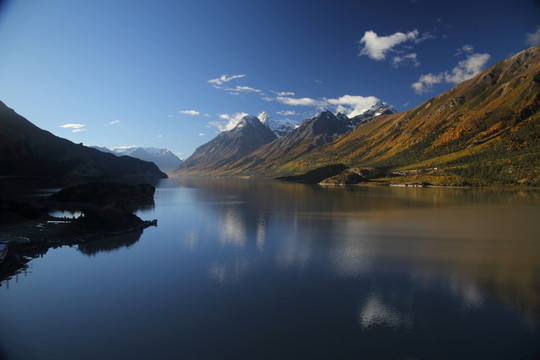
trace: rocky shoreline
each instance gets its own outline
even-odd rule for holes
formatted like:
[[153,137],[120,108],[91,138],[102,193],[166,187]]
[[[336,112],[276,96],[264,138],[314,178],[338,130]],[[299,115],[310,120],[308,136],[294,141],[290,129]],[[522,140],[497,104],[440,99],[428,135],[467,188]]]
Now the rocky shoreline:
[[[108,247],[122,246],[122,241],[117,240],[124,236],[131,236],[136,242],[146,227],[157,226],[157,220],[142,220],[125,207],[129,205],[133,208],[148,206],[149,201],[153,206],[154,187],[147,184],[131,185],[107,183],[91,183],[62,190],[48,197],[35,199],[31,203],[0,199],[0,241],[8,242],[8,255],[0,265],[0,287],[3,280],[7,280],[28,267],[28,262],[37,257],[43,256],[49,249],[64,246],[75,246],[104,240]],[[68,211],[81,213],[79,217],[56,217],[49,214],[52,210]]]

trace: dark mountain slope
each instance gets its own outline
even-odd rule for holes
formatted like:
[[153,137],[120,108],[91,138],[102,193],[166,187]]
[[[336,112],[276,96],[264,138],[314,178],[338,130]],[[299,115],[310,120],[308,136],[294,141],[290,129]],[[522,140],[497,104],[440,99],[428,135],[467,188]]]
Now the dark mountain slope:
[[206,174],[215,173],[215,170],[234,162],[264,145],[276,139],[276,135],[267,127],[260,122],[255,116],[245,116],[233,130],[221,132],[218,136],[209,142],[197,148],[194,153],[179,166],[175,170],[171,171],[171,175],[176,176],[190,174]]
[[61,180],[106,179],[114,179],[138,177],[161,178],[166,176],[154,164],[129,157],[118,157],[63,139],[37,127],[1,102],[0,103],[0,176],[46,177]]
[[[301,125],[284,136],[272,142],[261,147],[237,162],[228,164],[221,169],[216,170],[226,173],[257,174],[265,174],[269,172],[274,172],[278,168],[284,164],[295,160],[316,148],[322,145],[333,141],[346,132],[350,130],[350,123],[348,118],[341,119],[337,117],[329,111],[325,111],[312,118],[304,120]],[[278,169],[275,173],[279,173]]]

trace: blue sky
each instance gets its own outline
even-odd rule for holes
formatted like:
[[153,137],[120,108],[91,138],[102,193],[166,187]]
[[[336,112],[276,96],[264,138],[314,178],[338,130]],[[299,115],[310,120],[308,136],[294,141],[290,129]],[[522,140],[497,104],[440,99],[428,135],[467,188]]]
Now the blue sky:
[[445,2],[421,0],[333,1],[235,1],[137,1],[11,0],[0,5],[0,100],[43,129],[78,143],[111,147],[135,145],[167,148],[185,158],[198,146],[212,139],[222,130],[233,125],[240,113],[257,115],[264,110],[275,119],[286,118],[300,121],[325,109],[353,113],[379,99],[395,106],[398,111],[407,110],[450,88],[489,65],[540,42],[540,2],[536,0],[488,1],[457,1]]

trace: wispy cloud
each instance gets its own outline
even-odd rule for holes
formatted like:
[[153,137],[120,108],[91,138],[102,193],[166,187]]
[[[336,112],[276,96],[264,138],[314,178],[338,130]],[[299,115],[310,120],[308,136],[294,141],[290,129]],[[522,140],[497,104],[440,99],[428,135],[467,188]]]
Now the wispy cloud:
[[438,84],[442,82],[443,80],[443,74],[434,75],[431,73],[423,75],[422,74],[418,81],[412,84],[411,86],[415,91],[415,92],[419,94],[423,94],[430,91],[432,88],[434,84]]
[[246,75],[243,74],[235,75],[228,76],[227,74],[224,74],[219,77],[214,79],[207,80],[209,81],[206,82],[211,83],[217,85],[221,85],[226,82],[228,82],[234,79],[241,78],[245,77]]
[[457,66],[453,68],[451,73],[445,73],[445,82],[457,84],[469,79],[481,71],[491,56],[487,53],[483,54],[476,53],[468,56],[466,60],[460,61]]
[[302,98],[295,98],[284,96],[277,96],[276,99],[279,102],[287,105],[296,106],[320,106],[321,102],[318,100],[306,97]]
[[[348,116],[355,116],[365,111],[375,104],[379,99],[373,96],[367,96],[345,95],[338,98],[325,98],[317,99],[306,97],[300,98],[296,98],[285,96],[277,96],[274,100],[286,105],[295,106],[315,107],[319,110],[325,109],[329,109],[344,113]],[[277,113],[283,116],[296,115],[295,110],[283,110]]]
[[278,111],[277,114],[283,116],[289,116],[294,115],[297,113],[293,110],[281,110],[283,111]]
[[[478,53],[468,54],[466,59],[459,62],[451,71],[447,71],[436,74],[431,73],[420,76],[419,80],[411,85],[417,94],[423,94],[432,90],[433,85],[442,83],[443,81],[450,84],[458,84],[473,77],[481,71],[489,60],[490,55],[486,53],[482,54]],[[461,48],[462,53],[469,53],[473,51],[472,46],[466,45]]]
[[205,134],[201,132],[201,133],[198,134],[199,137],[205,136]]
[[185,115],[189,115],[194,116],[200,115],[200,112],[195,110],[182,110],[178,112]]
[[236,92],[240,93],[243,92],[253,92],[260,93],[261,91],[261,90],[253,88],[253,87],[237,85],[235,88],[223,88],[224,90]]
[[374,31],[370,30],[366,31],[359,43],[363,45],[359,55],[365,55],[374,60],[380,61],[381,60],[385,60],[388,52],[398,45],[408,41],[413,41],[419,37],[419,33],[416,29],[407,33],[397,32],[391,35],[385,36],[379,36]]
[[540,26],[538,26],[536,32],[532,33],[527,33],[525,43],[530,46],[535,46],[540,45]]
[[243,117],[248,115],[250,115],[244,112],[238,112],[240,113],[228,114],[218,114],[218,116],[222,121],[210,121],[206,127],[216,127],[221,131],[225,131],[232,130],[240,121]]
[[416,67],[420,65],[419,61],[417,59],[417,54],[415,53],[410,53],[405,55],[401,56],[400,55],[394,56],[392,60],[392,64],[394,67],[398,67],[400,65],[406,64],[410,64]]
[[379,99],[373,96],[368,96],[368,97],[349,95],[345,95],[336,99],[324,99],[328,104],[336,106],[336,111],[343,113],[350,117],[353,117],[362,113],[369,109],[379,101]]
[[114,125],[120,123],[120,120],[116,120],[109,122],[109,125]]
[[73,124],[70,123],[62,125],[59,127],[70,129],[72,129],[72,132],[75,133],[88,130],[84,127],[87,125],[81,124]]
[[454,56],[460,56],[465,54],[469,54],[473,53],[474,49],[475,48],[471,45],[467,44],[456,50],[456,54],[455,52]]
[[294,92],[282,91],[280,92],[272,90],[270,91],[274,93],[278,96],[294,96],[295,94]]

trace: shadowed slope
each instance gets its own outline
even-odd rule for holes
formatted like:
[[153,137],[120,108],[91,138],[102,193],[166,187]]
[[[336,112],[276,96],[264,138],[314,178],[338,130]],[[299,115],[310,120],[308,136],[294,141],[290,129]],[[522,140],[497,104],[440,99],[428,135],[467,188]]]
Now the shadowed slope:
[[18,176],[43,177],[67,180],[92,179],[112,179],[136,177],[162,178],[167,176],[152,163],[128,157],[118,157],[63,139],[37,127],[1,102],[0,103],[0,176]]

